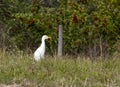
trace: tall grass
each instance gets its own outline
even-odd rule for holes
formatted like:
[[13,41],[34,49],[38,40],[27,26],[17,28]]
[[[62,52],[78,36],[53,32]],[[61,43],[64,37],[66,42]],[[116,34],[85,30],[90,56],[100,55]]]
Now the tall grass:
[[39,86],[42,87],[119,87],[120,85],[120,60],[119,58],[115,58],[109,59],[111,58],[104,59],[98,58],[94,60],[92,60],[88,58],[81,58],[77,57],[76,59],[73,59],[72,56],[66,56],[61,59],[56,57],[47,57],[44,59],[38,62],[34,61],[33,56],[30,54],[24,54],[20,52],[10,53],[5,52],[0,52],[0,84],[12,84],[14,83],[22,85],[20,86],[33,87]]

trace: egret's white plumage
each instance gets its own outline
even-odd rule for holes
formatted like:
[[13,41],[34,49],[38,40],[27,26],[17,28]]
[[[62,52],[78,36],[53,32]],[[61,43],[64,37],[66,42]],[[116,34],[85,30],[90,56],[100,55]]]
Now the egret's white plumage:
[[34,53],[34,57],[36,61],[40,60],[40,59],[44,58],[45,50],[45,40],[51,38],[46,35],[43,35],[41,40],[42,42],[40,46]]

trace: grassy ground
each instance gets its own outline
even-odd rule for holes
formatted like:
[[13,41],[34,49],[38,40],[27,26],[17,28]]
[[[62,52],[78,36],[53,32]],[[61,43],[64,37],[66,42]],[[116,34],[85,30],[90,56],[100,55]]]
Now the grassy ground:
[[67,56],[62,59],[59,59],[55,57],[54,58],[50,57],[46,57],[45,59],[38,62],[36,62],[34,61],[32,56],[28,55],[24,55],[20,53],[13,54],[11,53],[6,53],[0,52],[0,84],[18,84],[23,87],[66,87],[120,87],[120,58],[106,59],[104,60],[99,58],[95,60],[92,60],[88,58],[80,58],[72,59],[71,57]]

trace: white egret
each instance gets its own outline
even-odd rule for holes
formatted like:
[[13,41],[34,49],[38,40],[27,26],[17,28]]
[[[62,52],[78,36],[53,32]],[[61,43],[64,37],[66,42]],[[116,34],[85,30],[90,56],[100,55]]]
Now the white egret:
[[43,35],[41,39],[42,43],[41,44],[39,48],[38,46],[38,48],[34,53],[34,57],[36,61],[40,60],[40,59],[44,58],[45,50],[45,40],[48,39],[52,38],[46,35]]

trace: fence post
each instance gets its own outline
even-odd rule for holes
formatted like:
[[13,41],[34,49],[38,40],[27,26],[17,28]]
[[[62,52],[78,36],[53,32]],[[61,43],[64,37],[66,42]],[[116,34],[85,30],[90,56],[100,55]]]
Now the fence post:
[[58,57],[61,57],[62,55],[62,48],[63,44],[61,43],[63,43],[62,34],[63,29],[63,25],[59,25],[59,29],[58,40]]

